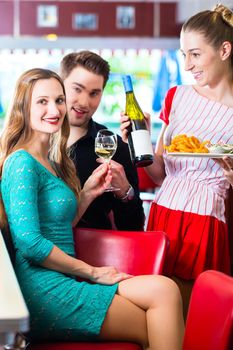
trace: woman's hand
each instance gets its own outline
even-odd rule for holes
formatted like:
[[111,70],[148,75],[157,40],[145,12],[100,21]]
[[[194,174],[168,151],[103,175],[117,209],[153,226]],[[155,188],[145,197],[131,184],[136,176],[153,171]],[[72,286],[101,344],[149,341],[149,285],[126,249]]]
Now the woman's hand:
[[219,164],[223,169],[223,172],[225,176],[229,183],[233,186],[233,160],[229,157],[225,156],[222,158],[213,158],[215,162]]
[[[121,115],[120,121],[121,125],[120,128],[122,136],[122,140],[125,142],[129,141],[128,140],[128,128],[129,128],[131,123],[129,117],[122,112]],[[151,129],[151,118],[149,113],[144,113],[146,124],[149,131],[150,133]]]
[[117,271],[117,269],[111,266],[99,267],[95,267],[90,265],[83,261],[70,256],[64,252],[56,246],[54,246],[47,258],[40,264],[46,268],[65,273],[67,273],[76,276],[102,284],[110,285],[132,277],[131,275]]
[[110,266],[105,266],[103,267],[94,267],[93,275],[91,279],[93,281],[100,284],[111,285],[119,282],[129,278],[133,277],[133,276],[126,273],[120,272],[114,267]]
[[105,189],[111,184],[112,176],[111,169],[107,163],[103,163],[105,164],[101,164],[98,168],[96,168],[86,181],[81,192],[81,193],[78,206],[78,211],[76,216],[73,222],[73,226],[75,226],[78,222],[86,210],[87,208],[95,198],[104,193]]
[[86,181],[83,187],[82,192],[82,196],[90,198],[91,201],[103,193],[105,190],[110,184],[112,179],[112,175],[110,166],[106,163],[102,163],[98,168],[96,168]]
[[229,183],[233,186],[233,160],[229,157],[225,156],[222,158],[218,159],[214,159],[223,169],[224,174]]

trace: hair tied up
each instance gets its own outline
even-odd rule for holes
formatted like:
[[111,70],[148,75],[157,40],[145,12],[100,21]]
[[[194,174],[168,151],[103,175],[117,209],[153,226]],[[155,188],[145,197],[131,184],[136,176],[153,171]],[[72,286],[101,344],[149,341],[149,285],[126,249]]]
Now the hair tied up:
[[218,12],[221,16],[224,22],[232,27],[233,27],[233,12],[231,10],[220,3],[214,7],[213,11]]

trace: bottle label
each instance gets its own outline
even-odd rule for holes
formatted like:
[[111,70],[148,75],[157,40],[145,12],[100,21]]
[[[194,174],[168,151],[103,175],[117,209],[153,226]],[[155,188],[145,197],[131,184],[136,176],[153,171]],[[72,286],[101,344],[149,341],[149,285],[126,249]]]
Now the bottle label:
[[150,134],[148,130],[136,130],[131,132],[131,135],[134,147],[135,157],[140,157],[140,156],[149,154],[153,156],[153,151]]

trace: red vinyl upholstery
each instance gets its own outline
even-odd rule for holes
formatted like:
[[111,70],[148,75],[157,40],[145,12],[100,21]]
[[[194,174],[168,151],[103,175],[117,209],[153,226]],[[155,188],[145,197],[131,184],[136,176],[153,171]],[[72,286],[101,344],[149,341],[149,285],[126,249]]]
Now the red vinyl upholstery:
[[156,188],[159,188],[159,186],[153,182],[153,181],[149,176],[145,170],[144,168],[137,168],[138,178],[139,189],[140,193],[140,197],[143,202],[143,206],[145,215],[145,221],[144,228],[148,227],[147,226],[150,209],[151,204],[154,199],[155,199],[155,194]]
[[[100,266],[109,265],[117,267],[121,271],[136,275],[143,274],[162,274],[165,258],[169,244],[168,238],[163,232],[125,231],[86,229],[74,229],[74,235],[76,254],[79,259],[96,266]],[[26,350],[142,350],[138,344],[126,342],[119,342],[81,343],[54,343],[32,344]]]
[[228,350],[233,349],[233,278],[217,271],[208,270],[199,275],[194,285],[191,297],[189,309],[186,324],[185,336],[184,339],[183,350]]
[[146,172],[144,168],[143,167],[139,168],[141,167],[137,168],[138,177],[139,185],[139,190],[142,191],[150,191],[154,190],[157,186],[149,176]]
[[161,274],[162,272],[165,259],[169,243],[168,238],[163,232],[145,231],[136,232],[128,231],[120,231],[88,229],[79,229],[74,229],[74,235],[76,254],[78,258],[92,265],[97,266],[111,265],[116,267],[121,271],[136,275],[147,274]]
[[140,346],[137,344],[133,343],[121,342],[91,343],[90,342],[86,343],[82,342],[78,343],[69,342],[71,343],[54,343],[38,344],[34,344],[30,346],[27,350],[142,350]]

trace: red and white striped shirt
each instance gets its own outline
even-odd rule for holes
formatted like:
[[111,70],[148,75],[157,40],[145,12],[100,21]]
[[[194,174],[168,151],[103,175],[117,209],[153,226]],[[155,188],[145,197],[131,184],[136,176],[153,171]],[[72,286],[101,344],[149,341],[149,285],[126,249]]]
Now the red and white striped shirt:
[[[168,155],[164,151],[164,158],[166,173],[167,175],[155,199],[156,203],[171,209],[194,213],[202,215],[207,215],[214,216],[225,223],[225,201],[229,184],[225,178],[222,168],[211,158],[195,157],[173,157]],[[218,102],[209,99],[198,94],[191,85],[189,86],[179,86],[173,89],[173,97],[169,120],[166,120],[167,116],[162,112],[161,117],[168,125],[164,135],[164,144],[169,145],[173,136],[181,134],[186,134],[189,136],[195,136],[201,140],[208,140],[214,144],[220,141],[227,143],[233,144],[233,109]]]

